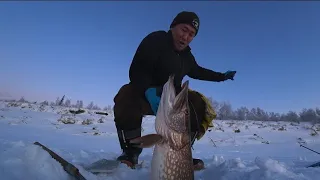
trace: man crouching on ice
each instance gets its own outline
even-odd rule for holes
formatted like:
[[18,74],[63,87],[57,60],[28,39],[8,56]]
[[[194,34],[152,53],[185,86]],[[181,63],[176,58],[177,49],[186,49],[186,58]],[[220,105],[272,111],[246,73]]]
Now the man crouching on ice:
[[[177,94],[181,91],[181,84],[184,77],[186,75],[194,79],[219,82],[234,78],[236,71],[228,71],[224,73],[216,72],[202,67],[198,65],[191,51],[189,44],[198,33],[200,23],[197,15],[193,12],[183,11],[176,16],[170,26],[170,31],[156,31],[149,34],[142,40],[134,56],[129,72],[130,82],[122,86],[114,98],[114,107],[115,123],[121,148],[123,152],[117,159],[122,162],[133,168],[138,162],[138,158],[142,151],[142,148],[133,147],[129,142],[130,140],[141,136],[141,129],[142,119],[144,115],[155,115],[160,101],[163,86],[167,81],[172,73],[175,77],[174,85]],[[216,115],[205,97],[201,93],[190,90],[188,99],[189,99],[191,127],[191,135],[192,145],[197,137],[198,141],[205,133]],[[204,164],[202,160],[193,158],[193,163],[196,171],[204,168]]]

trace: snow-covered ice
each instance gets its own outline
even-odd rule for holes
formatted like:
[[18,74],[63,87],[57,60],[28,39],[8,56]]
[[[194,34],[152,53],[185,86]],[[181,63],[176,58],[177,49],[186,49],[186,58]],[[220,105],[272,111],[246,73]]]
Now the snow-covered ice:
[[[14,106],[6,102],[0,102],[0,176],[2,180],[18,180],[22,179],[29,180],[66,180],[71,178],[63,169],[59,163],[40,147],[33,144],[37,140],[79,168],[80,172],[89,180],[117,179],[148,179],[150,163],[152,156],[152,148],[144,149],[139,159],[143,162],[144,168],[137,170],[130,169],[122,165],[113,175],[94,175],[84,170],[83,166],[103,158],[115,158],[120,154],[120,150],[112,113],[107,116],[88,111],[82,114],[74,115],[68,113],[68,109],[61,107],[42,106],[37,104],[21,103]],[[320,139],[318,135],[312,136],[311,124],[307,123],[296,124],[288,122],[230,121],[215,120],[214,123],[215,127],[200,140],[195,142],[193,153],[194,157],[201,158],[206,162],[206,169],[195,173],[196,179],[201,180],[285,180],[289,179],[308,180],[317,180],[320,176],[320,168],[306,168],[307,165],[320,161],[320,155],[300,146],[299,142],[309,148],[320,152]],[[154,117],[150,116],[143,119],[143,134],[154,132]],[[70,124],[64,124],[60,119],[69,120]],[[314,127],[319,133],[320,125]],[[241,131],[236,133],[237,128]]]

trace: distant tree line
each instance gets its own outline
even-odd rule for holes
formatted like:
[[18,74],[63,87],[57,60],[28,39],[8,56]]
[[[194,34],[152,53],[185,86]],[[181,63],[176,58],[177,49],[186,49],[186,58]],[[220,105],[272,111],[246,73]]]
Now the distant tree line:
[[[299,112],[290,111],[286,113],[282,113],[268,112],[264,110],[259,107],[253,108],[250,109],[244,106],[236,109],[233,109],[231,104],[227,102],[221,102],[215,101],[209,96],[209,101],[217,114],[217,120],[245,120],[268,121],[288,121],[297,123],[302,122],[320,123],[320,108],[316,107],[317,108],[304,108]],[[71,101],[71,99],[65,99],[65,95],[61,98],[57,97],[56,101],[52,102],[44,101],[40,103],[44,105],[59,106],[77,108],[84,108],[92,110],[99,110],[112,111],[112,106],[110,105],[101,108],[92,101],[85,107],[82,100],[76,100],[74,104]],[[22,96],[17,102],[28,102]],[[12,101],[17,101],[15,100],[9,100]]]
[[215,119],[222,120],[245,120],[268,121],[283,121],[298,122],[296,123],[303,122],[320,123],[320,108],[316,107],[317,108],[304,108],[299,112],[290,111],[286,113],[282,113],[268,112],[258,107],[250,109],[244,106],[236,109],[233,109],[231,104],[227,102],[219,102],[215,101],[210,97],[209,96],[209,100],[212,106],[216,112],[217,114],[217,118]]
[[[74,108],[84,108],[92,110],[99,110],[110,111],[112,110],[112,106],[110,105],[106,106],[103,108],[100,107],[92,101],[86,106],[84,105],[83,100],[76,100],[76,102],[74,103],[71,102],[71,99],[65,99],[65,96],[61,97],[63,98],[57,97],[56,100],[54,102],[50,102],[46,100],[42,102],[38,103],[40,104],[49,106],[58,106]],[[11,100],[7,100],[5,101],[16,102],[21,102],[30,103],[32,102],[26,101],[24,97],[22,97],[18,100],[13,99]],[[33,103],[37,103],[38,102],[33,102]]]

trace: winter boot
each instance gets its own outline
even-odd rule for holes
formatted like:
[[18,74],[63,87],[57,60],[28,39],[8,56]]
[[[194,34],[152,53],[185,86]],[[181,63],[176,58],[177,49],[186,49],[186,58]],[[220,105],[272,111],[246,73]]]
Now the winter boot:
[[133,147],[132,144],[129,143],[130,140],[141,136],[141,128],[137,128],[139,129],[134,129],[129,131],[125,131],[120,129],[117,129],[118,136],[120,144],[120,146],[123,152],[117,159],[119,161],[134,169],[136,164],[138,164],[138,158],[142,151],[142,148]]
[[[200,159],[193,158],[193,160],[194,170],[197,171],[204,169],[204,162]],[[191,145],[192,147],[194,143],[197,135],[197,132],[191,132]]]

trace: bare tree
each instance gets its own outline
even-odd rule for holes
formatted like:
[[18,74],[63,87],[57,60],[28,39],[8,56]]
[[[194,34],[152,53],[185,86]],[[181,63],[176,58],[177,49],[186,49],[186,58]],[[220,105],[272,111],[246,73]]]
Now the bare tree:
[[248,112],[247,117],[248,120],[257,120],[257,115],[256,117],[257,112],[255,108],[250,108],[252,109]]
[[317,114],[315,110],[310,108],[308,109],[304,108],[302,111],[301,113],[300,111],[300,117],[301,121],[306,122],[316,123],[317,121]]
[[279,121],[281,116],[280,113],[269,112],[268,115],[269,113],[269,121]]
[[61,99],[58,97],[57,96],[55,103],[56,106],[59,106],[60,104]]
[[67,99],[64,104],[65,107],[71,107],[71,100],[69,99]]
[[73,107],[78,108],[83,108],[83,101],[81,100],[77,100],[75,105],[72,105]]
[[267,112],[266,112],[262,109],[258,107],[256,109],[256,115],[255,113],[256,119],[254,120],[263,121],[267,121],[269,118],[269,116]]
[[25,102],[27,101],[23,98],[25,97],[21,97],[18,101],[19,102]]
[[208,100],[212,107],[216,112],[218,112],[220,108],[220,106],[219,102],[212,99],[212,97],[208,97]]
[[46,100],[41,103],[39,104],[45,105],[49,105],[49,102]]
[[232,107],[230,103],[224,102],[223,101],[220,105],[220,107],[218,113],[218,117],[220,120],[224,120],[231,119],[233,115]]
[[314,110],[316,111],[317,121],[315,122],[320,123],[320,109],[318,107]]
[[95,104],[91,101],[87,106],[86,108],[89,109],[93,109],[94,105]]
[[94,110],[101,110],[101,108],[97,105],[95,105],[91,108]]
[[80,100],[79,103],[79,108],[83,108],[83,104],[84,104],[82,100]]
[[296,112],[292,111],[289,111],[288,113],[284,115],[284,119],[281,121],[286,121],[299,122],[300,121],[300,117],[299,116]]
[[235,119],[238,120],[247,120],[247,115],[249,112],[248,108],[247,108],[243,106],[244,107],[241,107],[237,109],[236,110],[234,113]]

